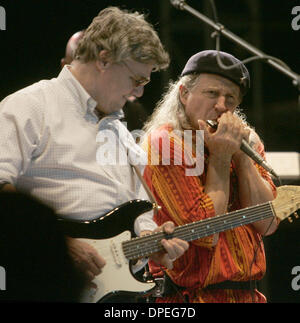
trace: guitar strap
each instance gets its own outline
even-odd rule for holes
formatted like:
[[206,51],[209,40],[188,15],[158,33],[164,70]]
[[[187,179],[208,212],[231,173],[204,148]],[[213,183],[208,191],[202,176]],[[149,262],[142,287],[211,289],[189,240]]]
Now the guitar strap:
[[[140,170],[137,165],[130,164],[133,169],[137,175],[137,176],[142,184],[153,206],[153,210],[156,214],[161,208],[158,204],[153,194],[149,188],[142,175]],[[144,259],[139,259],[137,263],[133,265],[132,266],[132,270],[134,274],[138,272],[142,269],[144,268],[143,280],[144,279],[146,279],[146,276],[149,275],[148,262],[148,258],[142,258]]]
[[137,175],[143,186],[149,198],[153,205],[153,208],[154,212],[158,212],[161,208],[161,206],[159,206],[156,200],[156,199],[145,181],[142,175],[140,170],[137,165],[131,165]]

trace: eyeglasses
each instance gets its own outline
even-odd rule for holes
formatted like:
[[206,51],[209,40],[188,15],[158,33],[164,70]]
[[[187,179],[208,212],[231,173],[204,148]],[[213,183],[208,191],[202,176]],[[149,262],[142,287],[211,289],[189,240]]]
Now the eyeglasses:
[[131,79],[133,83],[133,86],[136,87],[144,86],[150,82],[150,77],[140,77],[135,74],[125,61],[122,62],[133,76],[130,76]]

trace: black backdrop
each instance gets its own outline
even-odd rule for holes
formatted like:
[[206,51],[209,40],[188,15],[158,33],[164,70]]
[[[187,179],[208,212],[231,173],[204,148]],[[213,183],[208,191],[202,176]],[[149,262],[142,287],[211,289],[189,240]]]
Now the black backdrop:
[[[171,56],[171,66],[167,71],[153,74],[151,85],[146,86],[145,94],[141,101],[150,114],[155,104],[161,96],[169,79],[175,79],[190,56],[200,50],[216,48],[210,36],[212,29],[196,18],[184,11],[177,10],[171,6],[169,0],[129,0],[125,1],[87,0],[10,0],[0,1],[0,5],[6,9],[6,30],[0,31],[0,101],[9,94],[25,86],[42,79],[55,77],[60,71],[60,59],[64,54],[65,46],[70,36],[77,31],[86,28],[93,18],[100,10],[109,5],[115,5],[129,9],[136,9],[148,15],[148,20],[154,24]],[[294,71],[299,73],[300,45],[300,31],[293,30],[291,24],[293,17],[291,13],[293,6],[300,5],[299,1],[288,0],[284,1],[280,0],[267,1],[263,0],[215,0],[219,20],[228,29],[266,53],[282,60]],[[298,105],[298,92],[290,79],[265,63],[256,62],[248,64],[252,79],[252,90],[245,100],[243,107],[250,121],[264,140],[267,151],[299,151],[299,125],[300,105]],[[291,287],[292,276],[291,271],[294,266],[300,265],[299,244],[299,222],[295,221],[293,224],[283,223],[275,235],[265,239],[268,263],[268,271],[262,287],[272,302],[300,302],[300,291],[293,291]],[[221,49],[229,52],[242,59],[247,58],[251,54],[222,36]],[[188,5],[212,18],[212,13],[209,0],[187,0]]]

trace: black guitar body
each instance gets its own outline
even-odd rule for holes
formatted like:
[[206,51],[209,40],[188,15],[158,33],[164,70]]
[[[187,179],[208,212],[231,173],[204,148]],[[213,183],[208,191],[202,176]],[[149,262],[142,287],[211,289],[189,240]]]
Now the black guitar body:
[[58,220],[62,229],[65,234],[74,238],[102,239],[106,239],[115,236],[124,231],[129,230],[134,237],[134,222],[137,217],[142,214],[153,209],[153,204],[146,200],[137,200],[139,199],[129,201],[117,207],[93,220],[83,220],[79,221],[66,219],[59,217]]
[[[134,236],[134,222],[137,217],[142,214],[153,209],[153,205],[151,202],[144,200],[131,200],[113,209],[107,213],[93,220],[83,221],[79,221],[71,220],[60,217],[58,219],[60,226],[65,234],[74,238],[101,239],[109,239],[116,236],[125,231],[130,231],[132,236]],[[134,293],[119,291],[110,293],[103,297],[100,302],[105,303],[130,303],[143,302],[146,300],[138,293]],[[131,271],[131,266],[129,266],[129,270],[137,281],[142,281],[143,270],[134,275]]]

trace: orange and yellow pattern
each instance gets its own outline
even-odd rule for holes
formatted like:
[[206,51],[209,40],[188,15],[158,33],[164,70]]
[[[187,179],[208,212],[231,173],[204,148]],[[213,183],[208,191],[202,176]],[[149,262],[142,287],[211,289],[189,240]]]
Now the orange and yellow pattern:
[[[156,302],[183,302],[183,295],[188,297],[189,302],[266,302],[265,297],[256,290],[252,292],[247,290],[205,290],[206,286],[228,280],[233,281],[239,281],[260,280],[264,275],[266,268],[266,264],[263,243],[260,235],[253,230],[250,224],[220,233],[217,244],[213,244],[213,235],[190,242],[190,246],[186,253],[174,262],[173,270],[166,270],[168,274],[175,283],[186,289],[170,297],[158,298]],[[177,225],[181,225],[215,216],[213,203],[209,196],[204,193],[207,165],[207,154],[205,150],[204,171],[200,176],[185,176],[186,165],[184,161],[179,165],[174,163],[174,152],[184,150],[176,149],[176,145],[183,145],[182,140],[173,135],[169,135],[170,143],[170,165],[163,165],[163,161],[161,141],[157,140],[152,141],[148,140],[148,152],[151,150],[152,158],[148,153],[149,159],[144,174],[144,178],[152,191],[158,203],[163,208],[153,217],[158,225],[171,220]],[[240,209],[238,195],[238,185],[233,162],[230,171],[231,176],[230,189],[230,198],[228,212]],[[164,137],[171,133],[172,129],[165,125],[152,134],[152,136]],[[149,265],[153,277],[162,275],[162,268],[150,260]],[[270,184],[275,194],[275,187],[267,172],[261,167],[257,165],[260,173]],[[152,166],[153,151],[157,153],[160,162]],[[259,152],[264,155],[263,146],[260,142]],[[193,155],[193,148],[189,154]]]

